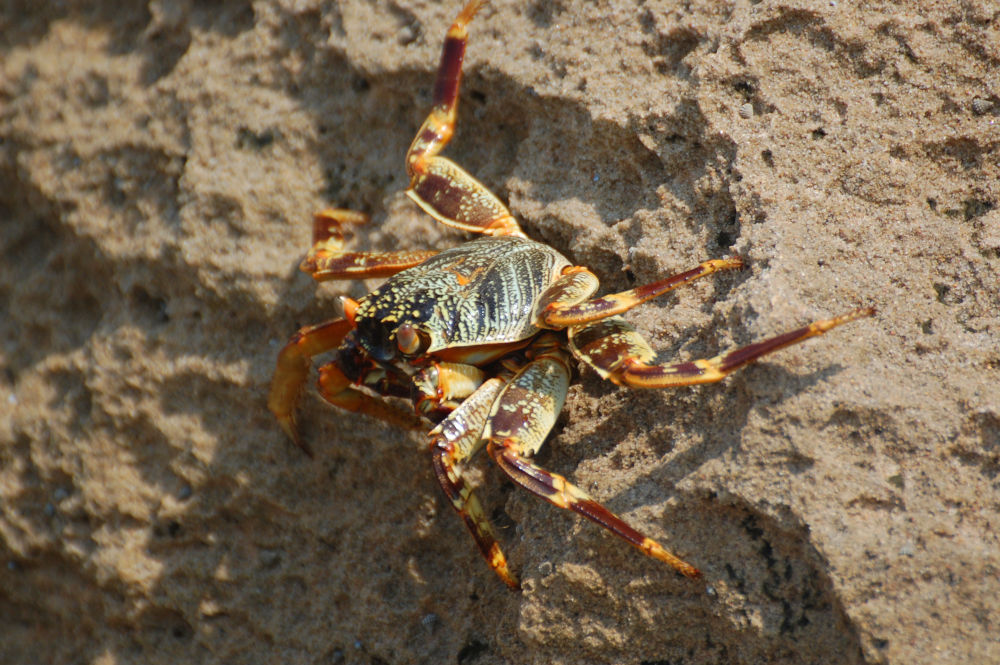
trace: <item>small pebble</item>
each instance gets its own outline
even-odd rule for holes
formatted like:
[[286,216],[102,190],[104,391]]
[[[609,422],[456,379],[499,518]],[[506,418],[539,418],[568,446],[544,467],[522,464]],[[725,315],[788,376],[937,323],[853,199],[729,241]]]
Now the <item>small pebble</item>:
[[44,507],[44,514],[48,517],[53,517],[56,512],[55,506],[51,503],[46,503]]
[[184,485],[178,492],[178,499],[182,501],[186,500],[192,496],[193,492],[192,488],[188,485]]
[[971,101],[971,107],[974,114],[979,115],[983,115],[990,112],[994,105],[992,101],[977,97]]
[[432,612],[425,615],[421,620],[421,624],[429,633],[433,633],[437,627],[440,621],[440,619],[438,615]]
[[397,37],[398,41],[401,45],[407,45],[415,41],[417,37],[415,30],[410,26],[404,26],[398,33]]
[[913,557],[915,554],[915,548],[912,543],[908,543],[899,548],[899,555],[904,556]]
[[553,568],[553,564],[548,561],[544,561],[538,565],[538,571],[543,577],[552,574]]
[[259,552],[259,561],[262,567],[269,569],[277,567],[280,563],[281,559],[281,552],[277,550],[265,549]]
[[739,114],[742,118],[747,119],[753,117],[754,111],[753,104],[748,102],[742,105],[739,109]]

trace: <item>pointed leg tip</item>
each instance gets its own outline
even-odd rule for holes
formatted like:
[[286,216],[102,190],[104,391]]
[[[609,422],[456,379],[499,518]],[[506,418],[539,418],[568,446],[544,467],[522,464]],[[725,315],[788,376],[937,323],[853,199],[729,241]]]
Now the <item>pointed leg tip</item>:
[[723,259],[724,263],[722,264],[725,269],[730,269],[741,270],[747,268],[747,261],[742,255],[735,254],[727,259]]
[[864,318],[870,317],[875,315],[877,311],[874,307],[868,306],[866,307],[860,307],[830,319],[823,320],[812,324],[818,332],[826,332],[833,328]]
[[290,440],[297,447],[310,458],[314,457],[313,453],[306,443],[302,440],[297,431],[293,417],[278,417],[279,424]]
[[335,208],[328,208],[315,213],[313,217],[313,245],[327,245],[328,241],[343,242],[352,232],[348,229],[344,226],[359,226],[368,223],[370,218],[366,213],[352,210]]
[[854,321],[860,319],[874,316],[878,312],[875,308],[871,306],[857,308],[835,319],[838,324]]
[[295,443],[301,451],[308,457],[313,460],[315,457],[310,447],[300,441]]
[[510,571],[505,557],[497,544],[495,542],[492,551],[492,555],[489,564],[507,586],[513,589],[520,589],[520,583],[514,574]]
[[697,580],[701,579],[703,575],[701,571],[693,566],[682,560],[678,559],[672,555],[667,554],[667,557],[656,557],[663,561],[675,569],[679,573],[688,579]]
[[470,0],[465,6],[460,14],[460,18],[467,22],[472,19],[475,15],[484,5],[488,4],[488,0]]
[[370,218],[366,213],[354,210],[329,207],[314,213],[314,222],[330,223],[339,225],[344,224],[362,225],[368,223]]

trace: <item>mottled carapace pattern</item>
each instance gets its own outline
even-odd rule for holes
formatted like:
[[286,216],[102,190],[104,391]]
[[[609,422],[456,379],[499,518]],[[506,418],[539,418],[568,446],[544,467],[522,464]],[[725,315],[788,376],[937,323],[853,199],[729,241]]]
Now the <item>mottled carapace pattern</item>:
[[530,240],[513,237],[483,237],[443,252],[423,263],[419,269],[403,272],[360,300],[355,321],[360,328],[370,323],[387,334],[406,322],[430,331],[432,343],[424,352],[433,353],[443,349],[524,340],[540,332],[531,317],[540,293],[559,276],[563,268],[571,265],[564,257],[547,246]]

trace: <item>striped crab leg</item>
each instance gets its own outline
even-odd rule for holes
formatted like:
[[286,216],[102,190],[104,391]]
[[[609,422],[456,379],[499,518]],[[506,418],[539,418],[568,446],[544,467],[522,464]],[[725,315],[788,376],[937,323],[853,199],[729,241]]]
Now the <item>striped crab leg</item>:
[[816,321],[791,331],[710,358],[670,364],[655,363],[656,353],[635,329],[621,318],[616,316],[569,329],[569,346],[573,355],[596,370],[601,376],[617,384],[640,388],[661,388],[717,382],[732,372],[766,355],[809,338],[823,334],[836,327],[875,314],[874,308],[859,308],[836,317]]
[[499,545],[494,531],[478,499],[462,475],[462,464],[481,449],[484,442],[480,436],[493,403],[503,387],[504,381],[497,377],[486,381],[441,423],[430,432],[433,468],[438,481],[455,510],[463,520],[488,564],[511,589],[520,588],[517,579],[510,571],[505,557]]
[[406,171],[411,180],[407,195],[425,211],[442,224],[472,232],[490,235],[509,235],[525,237],[519,226],[504,204],[486,187],[458,165],[439,154],[452,138],[457,117],[458,100],[464,56],[468,37],[467,26],[480,8],[486,4],[485,0],[470,0],[456,18],[446,35],[434,90],[433,106],[428,116],[416,135],[406,156]]
[[278,355],[277,364],[272,380],[268,400],[268,408],[275,416],[283,430],[300,449],[311,455],[309,450],[299,436],[295,425],[295,409],[310,369],[312,357],[337,348],[349,332],[353,329],[353,325],[346,319],[338,319],[302,328],[294,334]]
[[[345,227],[365,224],[369,218],[363,213],[342,209],[327,209],[316,214],[314,219],[312,248],[300,268],[318,281],[389,276],[419,264],[438,253],[437,251],[349,252],[344,249]],[[293,335],[279,354],[268,398],[268,406],[287,435],[307,454],[312,454],[296,432],[295,408],[308,375],[313,357],[337,348],[354,328],[353,316],[357,303],[343,297],[346,318],[334,320],[302,328]],[[419,422],[350,387],[350,381],[331,364],[321,372],[320,387],[328,401],[349,410],[366,413],[408,427],[417,427]]]
[[368,216],[360,212],[346,209],[330,208],[315,214],[313,225],[313,243],[309,252],[299,268],[317,281],[341,279],[356,279],[374,277],[388,277],[408,268],[416,266],[439,252],[434,250],[422,250],[385,252],[347,251],[343,245],[349,232],[345,227],[363,225],[369,221]]
[[741,257],[708,260],[691,269],[663,279],[625,291],[596,298],[589,299],[599,288],[598,278],[588,269],[576,266],[567,267],[563,273],[541,296],[535,310],[535,324],[540,327],[560,329],[580,325],[619,314],[681,286],[689,284],[695,280],[723,270],[742,269],[745,265]]
[[531,458],[540,448],[555,422],[564,402],[569,383],[570,373],[565,353],[554,346],[551,351],[543,351],[514,376],[494,402],[482,436],[486,441],[489,454],[505,473],[517,484],[556,506],[573,511],[603,527],[631,544],[648,556],[666,563],[687,577],[696,578],[702,575],[696,568],[671,553],[656,541],[637,530],[562,476],[551,472],[535,464]]
[[[339,348],[354,328],[352,320],[338,319],[299,329],[280,351],[268,398],[268,408],[275,416],[283,430],[302,451],[311,456],[311,452],[298,434],[295,421],[295,409],[312,365],[311,359],[315,356]],[[348,410],[372,416],[402,427],[420,430],[424,422],[415,414],[400,410],[376,397],[360,391],[335,363],[327,363],[321,367],[318,383],[321,394],[330,403]],[[371,373],[363,379],[373,389],[384,394],[399,394],[405,387],[402,377],[387,374],[381,377]]]

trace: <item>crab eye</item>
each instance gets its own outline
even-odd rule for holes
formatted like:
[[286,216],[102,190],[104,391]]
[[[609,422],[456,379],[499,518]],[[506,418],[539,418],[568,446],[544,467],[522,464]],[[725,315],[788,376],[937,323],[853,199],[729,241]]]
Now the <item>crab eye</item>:
[[430,344],[429,336],[423,331],[413,325],[405,322],[396,329],[396,343],[401,353],[408,356],[418,355],[427,349]]

